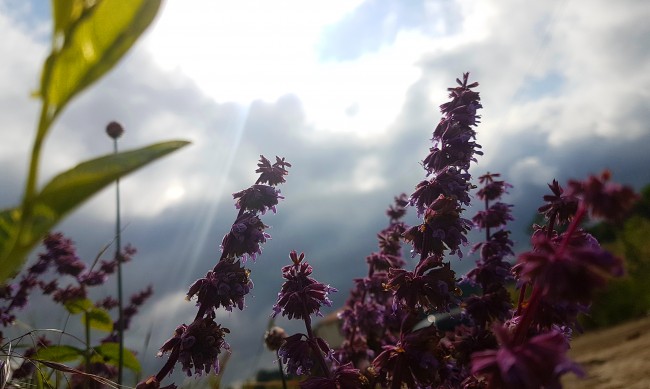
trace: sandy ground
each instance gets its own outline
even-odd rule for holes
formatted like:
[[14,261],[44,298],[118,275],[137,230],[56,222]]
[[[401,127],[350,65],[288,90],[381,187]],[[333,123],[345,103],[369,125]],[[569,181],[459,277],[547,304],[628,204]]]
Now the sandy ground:
[[572,343],[572,348],[569,353],[570,357],[581,365],[586,372],[585,379],[580,379],[569,373],[562,382],[565,389],[650,389],[650,317],[636,321],[627,323],[607,329],[590,332],[576,338]]

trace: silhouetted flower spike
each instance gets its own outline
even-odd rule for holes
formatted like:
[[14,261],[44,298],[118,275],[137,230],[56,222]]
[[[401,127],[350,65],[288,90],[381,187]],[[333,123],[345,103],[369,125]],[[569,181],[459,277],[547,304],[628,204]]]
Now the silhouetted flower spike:
[[253,284],[249,277],[250,271],[242,266],[239,261],[233,262],[223,260],[218,262],[214,269],[208,272],[205,277],[198,280],[191,286],[186,297],[189,299],[196,295],[197,297],[197,305],[205,312],[222,307],[228,311],[232,311],[233,307],[243,310],[245,302],[245,296],[249,293],[253,286]]
[[566,245],[559,245],[543,235],[535,235],[532,243],[536,250],[521,254],[514,269],[519,276],[521,280],[537,284],[542,288],[542,294],[550,301],[568,301],[584,303],[590,302],[595,290],[604,286],[610,277],[622,275],[624,271],[621,259],[604,250],[593,240],[590,244]]
[[561,388],[560,376],[570,371],[579,375],[583,374],[579,367],[565,356],[569,346],[566,338],[561,332],[553,331],[536,336],[528,340],[523,344],[517,344],[505,328],[499,325],[495,325],[493,330],[500,344],[500,349],[477,352],[472,355],[472,373],[478,375],[487,377],[490,383],[490,388],[519,389]]
[[276,213],[276,207],[279,199],[285,198],[281,196],[279,190],[267,185],[256,184],[242,191],[233,194],[233,198],[237,200],[235,205],[237,209],[243,209],[248,211],[257,212],[264,214],[270,209],[274,213]]
[[621,185],[617,183],[609,182],[612,174],[608,171],[603,171],[600,176],[592,175],[583,181],[570,180],[569,184],[572,194],[581,197],[590,212],[592,216],[614,221],[621,220],[628,212],[638,199],[638,196],[631,187]]
[[490,205],[488,209],[480,211],[474,216],[472,220],[476,226],[482,229],[486,229],[500,227],[506,225],[508,221],[514,220],[510,212],[512,205],[499,202]]
[[317,357],[315,354],[316,349],[322,351],[326,354],[330,352],[329,347],[321,340],[316,343],[316,347],[312,346],[312,341],[304,334],[299,333],[286,337],[285,341],[278,351],[278,354],[290,374],[298,375],[309,374],[314,366]]
[[188,376],[192,376],[192,369],[195,374],[209,373],[213,369],[217,375],[220,369],[219,365],[218,356],[224,349],[228,351],[230,347],[224,340],[224,336],[230,332],[227,328],[223,328],[209,317],[197,318],[190,326],[183,324],[176,329],[173,337],[163,344],[158,355],[160,356],[165,353],[177,354],[183,370]]
[[[551,195],[544,195],[543,198],[546,204],[538,208],[538,212],[544,214],[548,220],[555,219],[552,221],[562,224],[568,223],[573,217],[577,211],[578,207],[578,200],[572,193],[566,194],[564,190],[556,180],[553,180],[551,184],[547,184],[552,193]],[[552,229],[555,226],[551,226]]]
[[253,212],[245,212],[236,218],[236,220],[232,226],[230,232],[224,236],[221,246],[223,252],[222,257],[234,259],[242,257],[242,261],[246,261],[246,255],[255,260],[258,254],[261,254],[261,244],[270,239],[270,235],[264,232],[267,227]]
[[401,269],[390,269],[389,274],[389,281],[385,284],[385,288],[392,291],[394,296],[393,311],[397,310],[398,304],[402,304],[407,309],[413,312],[422,308],[425,312],[433,310],[440,311],[448,311],[450,304],[457,301],[457,295],[455,273],[451,269],[449,263],[435,257],[429,257],[418,264],[414,272]]
[[379,375],[382,384],[391,384],[390,388],[399,388],[403,387],[412,388],[428,387],[439,380],[438,371],[442,364],[437,358],[437,346],[440,339],[437,334],[437,330],[432,325],[406,334],[402,333],[396,345],[387,345],[383,347],[383,351],[372,363],[374,369]]
[[502,180],[495,180],[501,175],[497,173],[492,174],[488,173],[484,175],[479,177],[479,183],[484,185],[477,193],[477,197],[482,200],[493,201],[499,199],[503,194],[507,192],[507,189],[513,187],[506,182]]
[[60,233],[50,233],[44,238],[43,243],[46,249],[46,253],[40,254],[39,257],[41,261],[54,263],[56,267],[57,272],[62,275],[70,275],[76,277],[85,269],[86,265],[80,260],[76,254],[76,250],[72,241],[66,238]]
[[298,255],[296,251],[291,251],[290,258],[294,264],[282,267],[283,278],[286,280],[283,284],[276,303],[273,308],[274,312],[274,317],[280,312],[289,318],[308,319],[311,314],[321,315],[320,308],[324,305],[331,306],[331,302],[327,294],[338,291],[334,288],[321,283],[310,277],[313,270],[311,266],[306,262],[301,262],[304,258],[304,253]]
[[256,183],[261,184],[265,183],[271,186],[275,186],[285,182],[284,176],[288,174],[287,168],[292,166],[290,163],[286,162],[284,158],[276,157],[276,161],[272,166],[269,160],[262,155],[260,155],[260,162],[258,163],[256,173],[261,173]]

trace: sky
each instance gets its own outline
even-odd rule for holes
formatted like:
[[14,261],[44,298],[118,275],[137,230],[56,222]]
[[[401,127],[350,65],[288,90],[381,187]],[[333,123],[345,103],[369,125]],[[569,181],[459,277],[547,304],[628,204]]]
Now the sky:
[[[289,262],[289,250],[304,251],[317,279],[340,290],[332,296],[335,308],[343,305],[354,279],[366,275],[365,256],[377,250],[376,233],[388,224],[384,211],[397,193],[410,193],[425,174],[420,164],[428,152],[432,132],[440,118],[438,106],[447,101],[447,90],[464,71],[480,83],[482,123],[476,129],[485,154],[471,170],[473,176],[498,171],[513,187],[507,200],[515,204],[512,228],[518,250],[527,249],[526,232],[552,178],[561,182],[610,169],[615,180],[640,188],[650,182],[650,45],[650,7],[641,0],[557,0],[538,2],[507,0],[422,0],[238,1],[167,1],[150,29],[113,71],[70,103],[54,126],[44,148],[41,183],[80,162],[112,151],[112,141],[103,133],[107,123],[116,119],[127,129],[119,144],[124,150],[170,139],[189,139],[193,144],[127,177],[121,181],[123,241],[132,243],[139,251],[126,270],[127,294],[152,284],[156,293],[143,309],[126,341],[139,352],[151,374],[164,362],[153,355],[179,324],[191,321],[197,308],[184,299],[188,286],[216,264],[220,244],[236,214],[231,194],[252,185],[259,155],[285,157],[292,165],[277,212],[262,217],[272,236],[256,263],[249,263],[254,286],[245,310],[218,314],[218,321],[228,328],[232,355],[223,380],[232,384],[250,377],[260,368],[275,369],[273,355],[260,345],[281,281],[280,268]],[[47,54],[51,27],[47,1],[0,0],[0,165],[0,208],[18,204],[40,103],[29,95],[37,88],[41,65]],[[80,256],[91,259],[114,237],[114,187],[91,199],[56,228],[76,242]],[[473,258],[449,258],[460,275],[473,266]],[[279,318],[276,322],[291,331],[301,330],[299,325]],[[37,314],[29,314],[35,325],[51,326],[56,314],[42,324]],[[141,340],[150,332],[152,341],[146,349]],[[413,211],[407,222],[417,223]]]

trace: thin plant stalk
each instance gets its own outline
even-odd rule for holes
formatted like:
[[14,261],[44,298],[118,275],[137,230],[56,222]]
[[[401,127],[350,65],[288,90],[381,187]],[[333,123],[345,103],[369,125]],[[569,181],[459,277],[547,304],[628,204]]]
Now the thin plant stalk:
[[[116,180],[116,224],[115,228],[116,240],[116,247],[115,256],[117,263],[117,281],[118,303],[118,340],[119,344],[118,367],[118,374],[117,381],[118,385],[122,385],[123,373],[124,334],[123,315],[123,295],[121,247],[121,222],[120,199],[120,181],[118,177]],[[118,154],[117,138],[113,138],[114,154]]]
[[287,389],[287,385],[285,376],[283,368],[282,360],[278,352],[278,350],[276,350],[276,354],[278,362],[278,367],[282,382],[282,385],[283,389]]

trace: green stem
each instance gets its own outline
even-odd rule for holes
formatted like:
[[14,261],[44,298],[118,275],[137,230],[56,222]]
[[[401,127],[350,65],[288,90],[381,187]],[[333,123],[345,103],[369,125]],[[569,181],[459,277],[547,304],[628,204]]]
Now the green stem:
[[[121,243],[120,188],[120,181],[118,177],[116,180],[116,228],[115,232],[116,236],[116,251],[115,258],[117,262],[117,278],[118,300],[118,339],[119,343],[118,366],[118,377],[117,381],[118,385],[122,385],[123,373],[124,334],[123,299],[122,266]],[[114,138],[114,154],[118,154],[117,138]]]
[[[85,337],[85,342],[86,348],[84,356],[85,360],[85,372],[90,375],[91,365],[91,352],[90,341],[91,343],[90,334],[90,317],[88,312],[84,312]],[[84,388],[89,388],[89,380],[85,378],[84,383]]]
[[22,206],[23,210],[23,221],[31,217],[33,200],[36,194],[36,188],[38,177],[38,173],[42,146],[48,129],[51,123],[48,113],[49,109],[47,102],[43,102],[38,124],[36,136],[33,143],[27,180],[25,190],[23,197],[23,202]]

